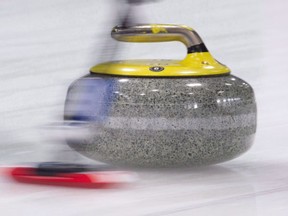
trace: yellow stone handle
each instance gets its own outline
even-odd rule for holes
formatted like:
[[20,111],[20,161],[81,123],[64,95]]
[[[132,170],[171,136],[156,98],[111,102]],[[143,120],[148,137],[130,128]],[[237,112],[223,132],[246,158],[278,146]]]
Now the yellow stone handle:
[[191,28],[187,26],[182,25],[160,24],[138,24],[140,25],[126,26],[117,26],[112,29],[111,36],[116,40],[126,42],[159,42],[178,41],[183,43],[187,47],[188,53],[201,52],[208,52],[208,51],[202,40],[196,31]]
[[141,77],[192,77],[201,76],[224,75],[230,73],[230,69],[226,66],[216,61],[208,51],[198,34],[192,28],[181,25],[157,24],[140,24],[142,25],[121,26],[117,26],[113,28],[111,35],[115,40],[126,42],[155,42],[176,41],[180,41],[187,47],[188,53],[183,60],[168,60],[164,61],[154,60],[147,60],[117,61],[107,62],[94,66],[91,70],[92,73],[96,73],[110,75],[130,76]]

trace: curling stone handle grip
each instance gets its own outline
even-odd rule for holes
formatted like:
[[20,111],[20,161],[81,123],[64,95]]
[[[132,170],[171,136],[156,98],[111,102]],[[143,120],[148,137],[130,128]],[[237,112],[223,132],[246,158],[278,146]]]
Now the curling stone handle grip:
[[138,24],[131,26],[117,26],[112,29],[111,36],[116,40],[126,42],[161,42],[178,41],[183,43],[187,47],[188,53],[201,52],[208,52],[207,48],[200,37],[196,31],[189,27],[181,25],[161,24]]

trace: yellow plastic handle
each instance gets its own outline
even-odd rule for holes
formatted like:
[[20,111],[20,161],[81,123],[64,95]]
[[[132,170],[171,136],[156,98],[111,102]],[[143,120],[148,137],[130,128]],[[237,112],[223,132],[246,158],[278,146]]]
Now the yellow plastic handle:
[[143,60],[117,61],[107,62],[97,65],[91,69],[91,73],[96,73],[108,75],[145,77],[189,77],[217,75],[230,74],[230,69],[214,59],[205,46],[198,34],[193,29],[186,26],[178,25],[156,24],[140,24],[142,25],[124,26],[117,26],[113,28],[111,35],[115,40],[126,42],[155,42],[176,41],[180,41],[187,47],[188,53],[183,60]]
[[160,24],[140,24],[142,25],[126,26],[117,26],[112,29],[111,36],[116,40],[126,42],[159,42],[178,41],[183,43],[188,49],[188,53],[199,52],[206,52],[208,51],[199,35],[192,28],[182,25]]

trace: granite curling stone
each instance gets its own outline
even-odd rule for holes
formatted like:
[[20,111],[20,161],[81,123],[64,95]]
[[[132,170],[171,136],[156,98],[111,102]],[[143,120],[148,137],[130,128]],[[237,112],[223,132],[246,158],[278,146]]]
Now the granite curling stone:
[[235,158],[249,149],[253,142],[256,131],[256,103],[252,87],[246,82],[239,78],[230,74],[229,68],[219,63],[213,58],[196,32],[187,26],[161,25],[138,25],[127,27],[116,26],[112,32],[112,37],[120,41],[137,42],[154,42],[176,40],[183,42],[187,46],[188,54],[184,60],[145,60],[117,61],[100,64],[92,68],[90,74],[79,79],[72,83],[68,90],[65,107],[65,120],[82,121],[87,122],[90,131],[90,135],[80,140],[67,140],[68,145],[85,156],[96,160],[123,166],[150,167],[176,167],[208,165],[226,161]]

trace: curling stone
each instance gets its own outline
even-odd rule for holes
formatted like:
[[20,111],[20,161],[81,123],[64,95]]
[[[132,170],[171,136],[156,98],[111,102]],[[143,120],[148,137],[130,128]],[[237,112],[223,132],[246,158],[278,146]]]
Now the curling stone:
[[182,60],[141,60],[115,61],[99,64],[91,68],[90,74],[75,81],[70,87],[68,91],[65,108],[65,120],[87,121],[91,135],[79,140],[67,140],[68,144],[77,151],[90,158],[118,165],[142,167],[174,167],[208,165],[226,161],[235,158],[248,150],[252,145],[256,130],[256,103],[252,87],[246,82],[239,78],[230,74],[230,69],[214,59],[197,33],[187,26],[158,24],[154,25],[146,25],[122,26],[116,26],[112,31],[112,37],[118,41],[131,42],[150,42],[181,41],[187,48],[187,56]]

